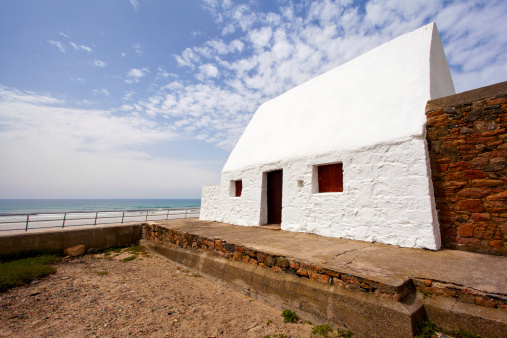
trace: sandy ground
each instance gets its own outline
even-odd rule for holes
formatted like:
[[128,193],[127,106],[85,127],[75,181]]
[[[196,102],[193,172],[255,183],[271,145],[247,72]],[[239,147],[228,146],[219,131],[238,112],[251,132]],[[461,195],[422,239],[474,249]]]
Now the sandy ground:
[[133,254],[126,252],[88,255],[76,258],[65,259],[55,265],[57,272],[34,283],[0,294],[0,337],[119,337],[130,336],[177,337],[262,337],[266,336],[309,337],[313,326],[301,322],[296,324],[284,323],[280,311],[219,284],[210,281],[165,259],[153,254],[142,254],[130,261],[121,260]]

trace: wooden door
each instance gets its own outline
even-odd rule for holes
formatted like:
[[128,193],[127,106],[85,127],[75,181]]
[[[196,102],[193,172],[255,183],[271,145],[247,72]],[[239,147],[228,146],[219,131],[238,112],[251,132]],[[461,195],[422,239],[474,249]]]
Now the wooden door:
[[267,198],[268,218],[267,220],[269,224],[281,224],[282,216],[282,191],[283,173],[282,169],[277,171],[269,172],[267,174]]

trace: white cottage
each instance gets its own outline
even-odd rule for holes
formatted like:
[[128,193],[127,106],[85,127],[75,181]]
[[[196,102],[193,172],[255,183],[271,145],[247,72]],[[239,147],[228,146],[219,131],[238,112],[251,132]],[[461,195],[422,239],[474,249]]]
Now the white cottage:
[[255,226],[273,223],[281,225],[282,230],[313,233],[324,236],[345,238],[435,250],[440,248],[440,234],[435,206],[425,134],[425,106],[427,101],[455,93],[453,83],[437,28],[432,23],[382,45],[263,104],[254,115],[223,168],[220,185],[203,187],[202,196],[201,219],[247,226]]

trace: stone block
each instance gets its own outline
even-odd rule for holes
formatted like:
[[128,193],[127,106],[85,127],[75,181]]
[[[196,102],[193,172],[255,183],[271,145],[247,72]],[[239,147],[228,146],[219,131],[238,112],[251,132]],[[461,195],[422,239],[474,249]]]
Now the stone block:
[[67,256],[76,257],[84,254],[85,252],[85,245],[77,245],[65,249],[63,253]]
[[466,211],[476,213],[482,212],[484,209],[479,199],[466,199],[459,202],[456,207],[456,210],[462,211]]

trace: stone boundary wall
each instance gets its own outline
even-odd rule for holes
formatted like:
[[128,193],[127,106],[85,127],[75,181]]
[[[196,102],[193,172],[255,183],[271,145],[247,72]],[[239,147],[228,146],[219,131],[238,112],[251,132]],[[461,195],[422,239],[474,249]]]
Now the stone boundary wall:
[[417,289],[425,295],[431,294],[431,297],[445,297],[465,303],[477,305],[507,311],[507,299],[504,295],[487,293],[474,289],[451,283],[434,280],[417,278],[409,278],[398,285],[388,285],[377,280],[330,269],[307,262],[297,260],[291,257],[273,255],[269,253],[233,244],[223,240],[204,237],[171,229],[155,223],[144,224],[144,239],[156,245],[163,245],[208,253],[212,255],[265,268],[277,273],[285,273],[325,284],[338,286],[348,290],[357,290],[370,295],[400,301]]
[[427,136],[436,202],[443,246],[447,248],[507,256],[507,87],[507,81],[498,84],[434,100],[428,102],[426,107],[427,125]]

